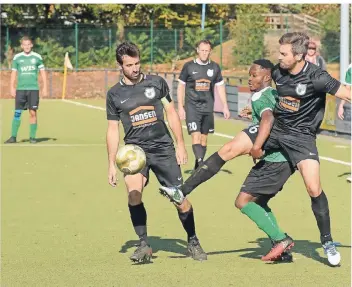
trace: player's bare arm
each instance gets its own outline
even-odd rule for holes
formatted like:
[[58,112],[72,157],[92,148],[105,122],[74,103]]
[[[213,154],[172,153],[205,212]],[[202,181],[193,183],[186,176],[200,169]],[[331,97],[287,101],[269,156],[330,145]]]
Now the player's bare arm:
[[12,70],[11,75],[10,82],[11,92],[11,96],[14,97],[16,96],[16,88],[15,81],[16,83],[17,72],[16,70]]
[[176,140],[177,145],[176,150],[176,155],[178,163],[179,164],[186,164],[188,159],[187,152],[185,146],[182,130],[182,127],[180,119],[175,109],[173,102],[169,102],[166,98],[163,98],[162,101],[166,114],[167,119],[170,127]]
[[185,90],[185,83],[179,81],[179,82],[177,90],[178,108],[178,110],[179,116],[181,120],[185,120],[186,115],[185,112],[184,106]]
[[340,86],[336,93],[335,94],[336,97],[348,102],[351,102],[351,92],[346,86],[342,85],[340,85]]
[[47,77],[45,69],[40,69],[40,73],[43,81],[43,97],[47,97]]
[[250,155],[254,158],[252,159],[257,159],[261,158],[264,154],[262,147],[265,142],[269,136],[274,122],[274,118],[273,113],[271,110],[265,110],[262,114],[258,132],[258,134],[252,148],[250,152]]
[[216,83],[216,86],[218,90],[219,96],[223,106],[223,112],[225,120],[230,118],[230,112],[228,107],[226,91],[226,88],[224,83],[218,85]]
[[115,187],[117,179],[116,174],[116,167],[115,163],[117,151],[118,151],[119,139],[119,122],[117,121],[112,120],[108,120],[108,125],[106,138],[108,157],[108,181],[111,186]]

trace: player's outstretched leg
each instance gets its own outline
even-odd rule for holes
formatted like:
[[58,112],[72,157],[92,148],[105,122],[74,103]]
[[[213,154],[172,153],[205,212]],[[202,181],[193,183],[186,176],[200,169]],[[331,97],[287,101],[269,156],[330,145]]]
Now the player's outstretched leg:
[[178,212],[179,218],[187,234],[187,239],[188,243],[187,247],[188,253],[194,260],[201,261],[207,260],[207,255],[200,244],[199,240],[196,235],[195,227],[194,214],[193,208],[190,202],[186,198],[181,205],[176,205]]
[[180,204],[183,200],[185,196],[189,194],[197,187],[211,178],[218,173],[224,164],[228,161],[236,157],[241,155],[248,154],[253,145],[251,140],[246,133],[242,131],[232,140],[224,145],[219,151],[211,155],[208,159],[201,163],[199,167],[193,173],[185,182],[183,185],[175,187],[167,187],[161,186],[159,189],[162,194],[167,197],[173,202]]

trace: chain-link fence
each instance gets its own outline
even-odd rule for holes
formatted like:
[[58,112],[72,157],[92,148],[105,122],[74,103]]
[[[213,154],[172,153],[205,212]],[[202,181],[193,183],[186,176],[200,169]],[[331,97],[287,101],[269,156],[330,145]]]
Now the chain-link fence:
[[[208,26],[202,31],[200,27],[173,27],[168,29],[155,26],[151,20],[149,27],[126,27],[119,30],[116,25],[106,26],[100,26],[85,24],[77,24],[55,26],[15,27],[1,26],[0,60],[3,65],[8,66],[14,54],[20,51],[20,40],[25,34],[35,40],[34,50],[42,55],[46,66],[52,68],[61,68],[63,64],[63,59],[65,52],[69,52],[71,61],[75,69],[86,68],[116,68],[115,51],[116,44],[124,40],[132,41],[140,47],[142,64],[149,66],[149,70],[175,71],[175,62],[194,56],[196,42],[203,38],[211,40],[216,50],[212,57],[225,69],[231,69],[240,64],[248,64],[256,57],[268,57],[276,61],[277,46],[279,37],[285,32],[298,31],[305,31],[318,42],[322,56],[329,62],[339,62],[339,31],[328,30],[324,31],[322,21],[305,15],[281,14],[264,14],[262,15],[244,15],[236,21],[222,22],[218,25]],[[252,39],[260,39],[256,41]]]

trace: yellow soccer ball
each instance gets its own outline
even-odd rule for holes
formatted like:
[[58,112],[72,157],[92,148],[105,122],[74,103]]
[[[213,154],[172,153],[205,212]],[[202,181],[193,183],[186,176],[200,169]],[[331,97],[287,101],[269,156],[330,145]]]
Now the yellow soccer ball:
[[116,162],[117,166],[122,173],[129,175],[137,174],[138,173],[145,167],[146,163],[146,156],[144,150],[138,146],[133,144],[128,144],[124,146],[123,146],[118,149],[118,152],[116,158]]

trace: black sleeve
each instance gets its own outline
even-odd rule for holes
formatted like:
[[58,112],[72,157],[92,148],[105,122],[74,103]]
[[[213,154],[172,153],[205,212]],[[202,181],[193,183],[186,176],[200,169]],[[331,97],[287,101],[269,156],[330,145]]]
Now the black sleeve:
[[219,83],[223,81],[223,78],[220,67],[221,66],[217,65],[217,70],[216,68],[217,72],[216,77],[215,76],[214,82],[215,84]]
[[160,77],[160,99],[165,98],[169,101],[167,102],[172,102],[172,98],[171,97],[169,88],[167,83],[164,78]]
[[320,69],[318,69],[312,73],[311,79],[314,87],[317,92],[329,93],[330,94],[335,95],[335,94],[338,90],[341,84],[338,80],[334,79],[329,73],[319,68]]
[[188,63],[184,64],[184,65],[181,72],[179,76],[179,80],[180,80],[186,83],[188,78]]
[[118,113],[118,110],[112,98],[112,92],[110,91],[108,91],[106,101],[106,108],[107,120],[112,120],[119,121],[120,119],[120,117]]

